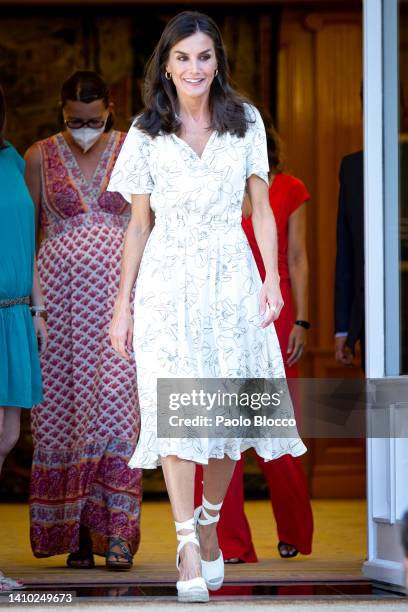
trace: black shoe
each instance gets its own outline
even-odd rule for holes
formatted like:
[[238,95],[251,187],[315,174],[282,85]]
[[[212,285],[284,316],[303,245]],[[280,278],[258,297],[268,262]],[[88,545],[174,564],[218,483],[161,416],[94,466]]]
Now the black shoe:
[[280,541],[278,544],[278,550],[281,557],[282,558],[291,558],[296,557],[299,553],[299,551],[293,545]]

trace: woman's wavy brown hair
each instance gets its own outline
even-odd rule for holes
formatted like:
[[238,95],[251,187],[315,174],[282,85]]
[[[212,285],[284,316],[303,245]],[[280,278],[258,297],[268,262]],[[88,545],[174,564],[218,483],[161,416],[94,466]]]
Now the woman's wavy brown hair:
[[245,135],[248,125],[244,104],[247,100],[232,88],[229,82],[229,74],[227,56],[220,31],[216,23],[208,16],[199,12],[185,11],[175,16],[168,22],[154,51],[147,65],[143,90],[143,96],[144,108],[141,115],[136,119],[135,125],[154,138],[161,132],[168,134],[178,132],[181,126],[180,121],[177,117],[178,107],[177,93],[172,80],[167,80],[165,76],[165,67],[169,57],[170,50],[180,41],[198,32],[202,32],[211,38],[213,42],[217,61],[218,73],[212,82],[209,101],[212,120],[211,128],[221,134],[227,132],[241,137]]
[[3,89],[0,84],[0,149],[2,149],[6,147],[7,146],[4,141],[4,131],[6,119],[6,109],[5,98]]

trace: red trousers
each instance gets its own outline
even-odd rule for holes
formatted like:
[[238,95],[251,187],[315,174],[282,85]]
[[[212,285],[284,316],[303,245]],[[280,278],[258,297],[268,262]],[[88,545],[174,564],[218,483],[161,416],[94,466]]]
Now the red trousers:
[[[293,545],[303,554],[310,554],[312,549],[313,519],[306,478],[300,458],[284,455],[278,459],[266,462],[257,456],[257,461],[264,474],[268,484],[271,503],[277,526],[278,540]],[[242,458],[237,464],[222,507],[218,531],[220,546],[225,559],[237,557],[246,562],[256,562],[257,558],[252,539],[249,524],[244,511],[243,470],[245,460]],[[296,365],[289,367],[286,362],[288,341],[294,320],[292,296],[289,281],[281,280],[281,291],[285,305],[275,325],[285,365],[286,377],[291,378],[298,376]],[[196,466],[195,505],[201,505],[202,485],[202,466]],[[297,418],[299,418],[295,397],[292,397]]]

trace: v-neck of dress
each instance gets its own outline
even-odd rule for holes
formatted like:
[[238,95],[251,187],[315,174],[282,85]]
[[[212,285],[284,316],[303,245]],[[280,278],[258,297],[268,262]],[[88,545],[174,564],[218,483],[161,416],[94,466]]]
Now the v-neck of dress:
[[72,159],[73,164],[81,177],[81,178],[90,188],[99,172],[101,166],[108,152],[110,152],[111,147],[115,132],[116,131],[112,130],[106,143],[105,147],[101,153],[98,161],[92,176],[89,180],[86,178],[71,148],[64,137],[62,133],[56,135],[60,137],[59,141],[62,142],[63,146]]
[[115,138],[115,131],[112,130],[105,147],[101,154],[90,181],[85,176],[73,152],[64,137],[62,133],[56,135],[58,144],[62,158],[69,174],[76,185],[89,211],[100,195],[103,184],[107,166],[106,161],[110,155]]
[[177,140],[183,144],[198,160],[202,161],[205,154],[208,148],[210,143],[213,139],[216,134],[216,130],[213,130],[210,135],[206,143],[200,156],[186,141],[175,134],[173,132],[172,136]]

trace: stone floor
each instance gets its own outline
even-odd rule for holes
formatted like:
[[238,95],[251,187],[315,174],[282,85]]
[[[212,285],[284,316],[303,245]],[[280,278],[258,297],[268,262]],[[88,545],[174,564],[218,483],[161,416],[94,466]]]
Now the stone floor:
[[[382,601],[389,611],[391,603],[399,608],[401,603],[407,604],[406,597],[365,579],[361,570],[366,548],[365,533],[366,508],[363,500],[314,500],[315,536],[313,553],[308,557],[301,556],[288,560],[281,559],[277,553],[275,526],[269,503],[265,501],[253,501],[245,505],[260,563],[226,566],[226,585],[211,597],[211,607],[216,605],[226,612],[233,607],[235,612],[244,604],[248,607],[280,604],[286,609],[290,603],[299,602],[300,608],[313,601],[324,611],[324,605],[356,602],[376,605]],[[73,596],[75,610],[98,602],[103,605],[111,603],[115,610],[126,609],[130,602],[145,607],[156,602],[158,608],[168,610],[176,603],[175,537],[169,504],[165,502],[144,502],[142,514],[142,541],[131,572],[112,573],[105,570],[103,558],[97,558],[96,569],[84,571],[72,570],[65,567],[65,555],[41,560],[32,557],[28,539],[28,509],[26,505],[14,504],[0,504],[1,569],[8,575],[22,579],[28,587],[25,591],[15,592],[12,609],[17,611],[19,603],[39,609],[33,602],[44,603],[54,594],[65,593]],[[8,595],[0,595],[0,606],[12,604]],[[45,608],[50,611],[55,606],[48,604]],[[64,609],[62,603],[54,609]]]

